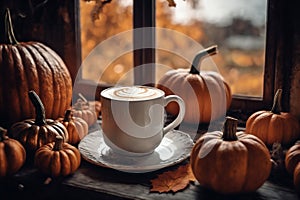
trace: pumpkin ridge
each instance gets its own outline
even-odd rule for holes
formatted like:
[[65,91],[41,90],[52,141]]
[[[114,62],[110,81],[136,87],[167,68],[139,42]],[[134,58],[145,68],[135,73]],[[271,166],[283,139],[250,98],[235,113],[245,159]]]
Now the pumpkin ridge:
[[[247,173],[245,177],[249,177],[247,178],[246,178],[242,188],[246,191],[245,189],[250,187],[250,190],[254,190],[258,189],[256,185],[260,185],[263,183],[257,184],[251,184],[252,181],[256,181],[256,179],[261,180],[265,180],[268,178],[269,174],[268,174],[261,170],[263,170],[270,171],[271,167],[271,163],[266,163],[266,166],[263,166],[259,171],[255,171],[255,177],[251,170],[248,170],[254,167],[253,163],[257,162],[257,160],[262,155],[265,154],[266,157],[265,160],[270,160],[271,158],[269,152],[265,153],[265,149],[268,149],[265,145],[259,138],[251,137],[250,141],[246,138],[245,138],[240,142],[246,147],[247,151],[251,150],[252,154],[254,154],[253,151],[257,152],[256,155],[260,155],[260,156],[252,156],[248,155],[247,163],[247,167],[246,171]],[[259,176],[259,178],[255,178],[255,180],[250,180],[257,176]],[[264,160],[260,160],[261,163]],[[250,186],[248,185],[252,185],[252,189]]]
[[217,118],[218,116],[221,117],[219,113],[223,113],[224,117],[227,109],[227,104],[226,93],[224,85],[224,83],[220,78],[220,76],[212,76],[211,74],[213,73],[209,73],[210,75],[208,76],[203,76],[204,81],[206,82],[207,93],[210,97],[210,102],[211,118],[209,119],[210,121]]
[[[48,77],[49,83],[48,83],[50,88],[52,89],[51,95],[51,97],[52,103],[50,103],[51,105],[50,114],[48,113],[49,111],[47,110],[47,116],[55,116],[52,118],[56,118],[59,117],[59,110],[58,110],[60,105],[57,105],[57,102],[61,104],[59,88],[57,84],[56,77],[54,76],[59,76],[59,75],[61,72],[53,70],[55,67],[48,62],[48,59],[51,59],[51,56],[48,56],[48,52],[41,50],[37,44],[39,43],[34,43],[30,46],[35,49],[36,52],[38,52],[39,58],[39,62],[43,63],[43,68],[48,71],[46,75]],[[48,105],[49,100],[50,99],[43,99],[43,102],[47,102]],[[51,75],[51,82],[50,80],[50,76],[48,75]]]
[[[39,84],[39,89],[40,93],[42,90],[44,95],[41,95],[41,98],[40,96],[42,102],[47,102],[47,107],[45,108],[46,110],[47,116],[52,116],[53,112],[53,107],[55,103],[53,97],[53,95],[51,91],[53,90],[52,85],[53,87],[53,79],[50,80],[49,78],[42,78],[45,77],[49,77],[49,75],[51,72],[51,71],[47,65],[46,66],[44,62],[42,62],[43,59],[39,52],[32,46],[34,42],[32,42],[31,45],[26,45],[27,48],[30,53],[36,64],[36,68],[38,73],[39,81],[38,86]],[[52,117],[55,118],[57,117]]]
[[53,99],[55,103],[52,108],[52,112],[51,116],[55,116],[59,117],[61,113],[60,113],[62,101],[61,93],[59,91],[63,89],[64,87],[60,86],[61,82],[55,80],[61,80],[61,72],[57,68],[57,67],[56,63],[52,62],[52,57],[47,55],[49,54],[49,53],[43,49],[42,49],[38,43],[36,43],[33,45],[40,54],[47,66],[51,72],[52,81],[53,95]]
[[4,152],[4,148],[5,144],[4,143],[0,143],[0,177],[4,176],[6,174],[7,170],[7,159]]
[[[285,123],[285,118],[280,114],[272,114],[271,117],[269,124],[269,133],[275,133],[272,138],[269,138],[270,137],[273,135],[269,134],[268,135],[268,141],[269,143],[273,143],[282,141],[284,143],[288,143],[288,140],[292,138],[294,139],[293,136],[293,131],[290,126]],[[283,128],[282,129],[286,131],[284,132],[277,133],[277,131],[278,127],[274,126],[274,124],[282,124]]]
[[[8,140],[4,143],[6,143],[4,151],[8,153],[7,158],[8,156],[9,160],[14,160],[18,163],[14,163],[16,164],[10,166],[10,170],[13,171],[18,171],[18,169],[22,166],[25,159],[26,154],[24,148],[22,152],[22,158],[24,158],[20,160],[19,157],[19,151],[21,151],[22,150],[20,146],[18,145],[16,141],[10,141]],[[18,146],[15,146],[16,145]]]
[[64,142],[67,142],[68,140],[68,132],[64,125],[60,123],[53,123],[55,124],[51,125],[53,129],[54,128],[59,135],[60,136],[62,137]]
[[79,164],[80,166],[81,156],[79,152],[78,149],[75,148],[75,147],[67,145],[64,145],[64,149],[68,156],[70,160],[76,161],[76,163],[71,163],[70,168],[72,173],[76,171],[75,170],[78,168]]
[[[26,44],[21,44],[17,46],[20,50],[23,63],[25,64],[26,68],[24,68],[26,71],[27,80],[29,81],[28,84],[32,87],[28,89],[36,91],[36,93],[40,94],[39,79],[37,68],[33,57],[31,53],[28,49]],[[26,98],[28,102],[30,102],[29,99],[30,98]],[[21,50],[22,48],[22,52]]]
[[15,106],[20,110],[19,114],[20,115],[15,117],[19,118],[17,119],[21,118],[21,113],[27,112],[26,111],[26,109],[20,101],[22,98],[24,91],[28,91],[28,88],[26,84],[27,82],[24,75],[24,69],[22,61],[21,63],[20,61],[21,56],[17,46],[11,46],[13,61],[14,59],[14,69],[15,74],[11,76],[14,77],[16,82],[17,87],[16,88],[17,98]]
[[[264,124],[266,124],[270,121],[270,117],[271,112],[265,112],[258,115],[256,115],[256,116],[251,124],[249,131],[249,133],[254,135],[260,138],[264,141],[267,141],[268,137],[268,136],[263,135],[262,132],[267,132],[269,127],[265,127]],[[261,131],[262,130],[264,131]]]
[[[223,141],[218,148],[216,155],[216,165],[221,167],[217,167],[218,171],[218,180],[212,185],[219,186],[219,191],[226,190],[228,193],[242,191],[247,178],[247,160],[248,154],[247,156],[248,151],[246,147],[243,143],[238,140],[234,141]],[[224,181],[222,178],[223,174],[226,171],[228,178],[228,185],[223,185]],[[227,164],[229,159],[231,166],[225,165]],[[219,164],[217,163],[226,163],[224,164]],[[232,183],[233,180],[236,183]]]
[[[61,164],[61,173],[64,177],[65,176],[69,174],[72,173],[72,162],[70,162],[70,160],[66,152],[62,150],[61,152],[60,150],[60,161],[59,161]],[[64,146],[63,148],[65,148]]]
[[5,69],[3,75],[4,81],[4,85],[5,85],[10,82],[10,86],[5,90],[4,97],[4,102],[11,102],[7,105],[6,109],[10,111],[8,112],[3,112],[1,118],[4,119],[8,118],[6,119],[18,118],[20,114],[18,110],[17,106],[15,106],[18,101],[16,90],[17,87],[16,82],[12,74],[15,74],[14,65],[14,61],[13,57],[11,53],[11,45],[5,45],[3,49],[3,57],[6,58],[3,66],[6,66],[6,71]]
[[[201,89],[201,94],[200,92],[196,92],[196,94],[198,94],[203,97],[200,102],[198,99],[198,101],[200,108],[200,121],[209,122],[212,118],[212,113],[211,109],[212,105],[211,99],[209,94],[209,90],[207,86],[207,83],[204,77],[203,77],[200,72],[199,78],[196,80],[200,81],[201,80],[202,85],[201,83],[202,88]],[[206,103],[205,101],[204,103],[202,99],[207,99]],[[205,113],[210,113],[206,115]],[[205,97],[202,96],[204,95]]]
[[72,88],[72,81],[70,73],[67,67],[64,62],[55,52],[55,51],[48,47],[40,43],[39,42],[39,46],[44,49],[50,54],[51,54],[54,60],[58,63],[59,71],[60,71],[59,73],[64,77],[64,81],[63,82],[64,86],[63,88],[65,91],[61,94],[65,94],[64,98],[66,103],[62,109],[64,112],[71,104],[72,90],[69,90],[69,88]]
[[[54,107],[55,108],[57,113],[53,115],[58,117],[63,116],[64,112],[69,106],[70,105],[66,106],[66,102],[68,102],[68,98],[67,94],[68,95],[70,100],[70,94],[68,94],[68,88],[71,88],[71,86],[67,86],[69,81],[66,80],[70,79],[69,75],[68,73],[66,77],[66,67],[63,61],[59,62],[59,60],[57,60],[57,56],[54,55],[51,49],[40,43],[36,43],[35,45],[38,50],[45,53],[41,53],[43,54],[45,60],[48,64],[50,69],[52,70],[53,86],[57,91],[55,95],[54,100],[55,102],[59,102],[59,105],[56,104]],[[46,57],[45,58],[44,54],[51,55]],[[63,81],[56,81],[58,80],[65,80]],[[62,67],[63,64],[65,67]]]
[[[51,163],[51,159],[52,161],[51,156],[52,156],[51,154],[47,154],[46,151],[45,152],[42,148],[40,152],[39,150],[38,153],[39,155],[43,155],[44,156],[39,156],[39,157],[38,161],[37,159],[34,160],[37,160],[37,164],[36,164],[37,166],[42,165],[45,163]],[[51,166],[52,165],[48,165],[44,168],[46,168],[43,172],[47,171],[45,172],[47,172],[49,168],[50,170]]]
[[[31,112],[31,104],[29,99],[26,95],[25,99],[22,94],[25,91],[34,90],[39,89],[33,85],[36,79],[32,78],[34,77],[29,76],[29,71],[31,71],[32,67],[29,67],[26,55],[24,51],[27,51],[27,49],[23,47],[24,46],[20,44],[15,47],[18,49],[18,50],[21,62],[20,63],[22,67],[23,75],[23,82],[24,86],[20,88],[23,91],[19,91],[19,98],[22,99],[23,102],[21,108],[22,106],[22,111],[23,115],[28,116],[33,115],[33,112]],[[28,87],[32,85],[34,86],[31,88]],[[25,67],[26,66],[28,67]]]
[[54,177],[58,177],[61,172],[62,168],[62,163],[60,163],[61,157],[60,159],[61,155],[61,152],[59,151],[54,151],[52,156],[51,165],[51,175]]

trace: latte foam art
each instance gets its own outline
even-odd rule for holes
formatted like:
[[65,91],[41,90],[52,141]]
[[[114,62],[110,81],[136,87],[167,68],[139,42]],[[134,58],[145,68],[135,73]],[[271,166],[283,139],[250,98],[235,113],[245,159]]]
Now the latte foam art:
[[141,100],[152,99],[154,98],[163,96],[164,94],[161,90],[154,88],[142,86],[128,86],[130,87],[126,87],[112,88],[101,95],[105,96],[109,96],[111,98],[121,100]]

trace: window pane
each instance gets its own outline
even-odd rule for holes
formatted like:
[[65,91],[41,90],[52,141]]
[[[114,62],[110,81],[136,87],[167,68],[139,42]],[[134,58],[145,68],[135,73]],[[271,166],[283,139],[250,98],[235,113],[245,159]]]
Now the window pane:
[[[95,13],[96,6],[94,1],[86,2],[88,1],[80,1],[80,12],[81,34],[82,58],[82,64],[81,68],[82,72],[82,78],[87,79],[106,84],[114,84],[121,81],[125,83],[132,82],[132,68],[133,64],[132,45],[132,34],[128,30],[132,29],[132,0],[124,0],[120,1],[116,0],[105,5],[99,16],[100,18],[94,21],[93,22],[92,17]],[[126,77],[122,76],[126,73]]]
[[[265,51],[266,14],[267,0],[254,0],[250,1],[244,0],[214,0],[176,1],[177,7],[169,7],[165,0],[157,0],[156,10],[157,16],[156,26],[175,30],[192,39],[204,48],[208,47],[215,44],[218,45],[219,53],[211,57],[220,73],[230,85],[232,90],[233,94],[262,97],[263,91],[263,79]],[[158,46],[162,46],[167,49],[172,49],[176,52],[167,52],[163,49],[157,51],[157,63],[161,66],[166,66],[157,70],[157,80],[170,68],[188,68],[190,60],[177,53],[181,49],[187,51],[191,50],[190,45],[186,43],[186,39],[179,39],[169,34],[167,36],[163,34],[157,33],[157,40]],[[210,70],[207,66],[203,63],[206,70]]]

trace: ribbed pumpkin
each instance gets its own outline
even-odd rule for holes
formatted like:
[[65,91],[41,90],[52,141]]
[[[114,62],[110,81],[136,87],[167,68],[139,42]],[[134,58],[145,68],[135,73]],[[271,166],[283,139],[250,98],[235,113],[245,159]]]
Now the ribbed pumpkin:
[[66,128],[68,132],[68,143],[72,144],[73,145],[77,145],[81,140],[84,137],[88,134],[88,125],[86,121],[81,118],[77,117],[73,117],[72,112],[69,108],[65,113],[65,114],[64,118],[58,118],[58,121],[62,123]]
[[36,151],[34,159],[35,166],[43,173],[52,177],[66,176],[71,174],[75,172],[78,168],[81,162],[81,156],[79,150],[75,147],[70,144],[66,143],[61,136],[57,136],[55,141],[42,146]]
[[293,179],[294,185],[298,192],[300,192],[300,141],[298,141],[289,148],[285,155],[285,166],[288,173],[293,176]]
[[83,100],[78,100],[72,107],[72,112],[74,117],[78,117],[81,118],[86,121],[89,126],[90,126],[96,123],[98,117],[96,111],[91,109],[90,108],[86,103],[87,102],[81,101]]
[[0,44],[0,125],[8,129],[13,123],[26,119],[34,117],[34,109],[31,104],[27,94],[28,90],[34,90],[40,97],[43,102],[47,102],[45,105],[45,109],[47,114],[46,118],[56,119],[61,116],[63,116],[65,111],[71,105],[72,91],[72,82],[70,74],[64,62],[53,50],[41,43],[37,42],[19,42],[15,39],[10,17],[9,10],[7,10],[5,24],[8,42],[4,44]]
[[200,185],[213,190],[219,193],[227,194],[246,193],[255,191],[266,181],[269,176],[271,169],[271,163],[270,154],[265,144],[260,139],[253,135],[247,134],[243,132],[237,132],[237,119],[227,117],[224,126],[223,132],[220,131],[208,132],[199,138],[193,147],[190,158],[191,166],[193,172]]
[[285,164],[286,170],[287,170],[289,174],[293,174],[297,164],[300,162],[300,141],[298,141],[290,147],[286,153],[285,158]]
[[83,101],[81,102],[89,109],[93,111],[95,111],[95,112],[97,116],[97,118],[99,117],[101,112],[101,108],[102,106],[100,101],[89,101],[80,93],[77,95],[81,98],[79,99]]
[[46,119],[45,114],[45,110],[42,102],[38,95],[33,91],[29,91],[28,95],[31,101],[34,106],[36,113],[36,119],[27,119],[16,123],[12,125],[8,132],[9,136],[19,141],[25,148],[28,155],[32,156],[38,148],[39,148],[43,145],[54,141],[57,135],[62,136],[66,142],[68,139],[68,133],[66,129],[63,124],[59,122],[52,119]]
[[273,105],[271,111],[264,110],[258,111],[254,113],[247,119],[246,126],[246,132],[254,135],[260,138],[264,142],[268,145],[272,145],[273,143],[278,142],[282,144],[290,144],[294,142],[299,138],[300,134],[300,128],[298,119],[291,114],[287,112],[281,112],[281,101],[282,89],[278,89],[275,95]]
[[16,140],[10,138],[6,135],[7,131],[7,130],[1,127],[0,128],[0,177],[5,177],[3,176],[11,175],[15,173],[22,167],[25,162],[26,158],[26,153],[24,148],[21,144],[21,143]]
[[[225,114],[231,103],[231,91],[229,85],[225,82],[220,74],[212,71],[200,71],[201,67],[199,63],[203,59],[217,53],[217,46],[212,46],[212,47],[205,49],[197,54],[193,60],[190,70],[186,69],[169,70],[159,81],[157,85],[158,88],[163,90],[168,95],[175,94],[179,96],[184,100],[186,107],[186,111],[184,119],[185,122],[196,124],[201,123],[208,123],[215,120]],[[167,112],[173,115],[177,115],[179,110],[178,104],[170,102],[166,108]]]

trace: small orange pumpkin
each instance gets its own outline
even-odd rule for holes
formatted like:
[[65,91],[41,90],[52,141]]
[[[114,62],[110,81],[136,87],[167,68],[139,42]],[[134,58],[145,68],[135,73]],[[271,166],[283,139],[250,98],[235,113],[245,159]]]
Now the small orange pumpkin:
[[39,97],[34,91],[29,91],[28,95],[31,101],[35,108],[36,114],[36,119],[29,119],[19,122],[13,124],[8,131],[8,135],[13,138],[19,141],[25,148],[28,155],[33,155],[36,150],[43,145],[48,143],[54,141],[57,135],[59,135],[63,137],[66,142],[68,139],[68,133],[66,129],[63,124],[59,122],[52,119],[46,119],[44,106]]
[[74,105],[72,109],[73,115],[75,117],[79,117],[85,120],[89,126],[90,126],[96,123],[97,119],[97,115],[95,111],[96,110],[91,110],[86,104],[84,101],[80,100],[78,100]]
[[293,180],[295,188],[300,192],[300,140],[294,143],[288,150],[286,153],[285,158],[285,166],[288,173],[293,176]]
[[271,145],[276,142],[283,144],[290,144],[294,142],[299,138],[300,134],[300,128],[298,119],[291,114],[287,112],[281,112],[281,101],[282,89],[278,89],[275,95],[272,109],[269,111],[264,110],[255,112],[247,119],[246,126],[246,132],[254,135],[258,137],[265,143],[268,145]]
[[72,112],[69,108],[68,110],[66,110],[64,118],[59,118],[58,121],[62,123],[66,128],[68,132],[68,143],[75,145],[79,143],[82,138],[88,134],[88,125],[86,121],[81,118],[77,117],[73,117]]
[[25,162],[26,158],[26,153],[24,147],[18,141],[8,137],[6,134],[7,134],[7,130],[1,127],[0,128],[0,177],[5,177],[3,176],[11,175],[15,173],[22,167]]
[[252,192],[258,189],[267,179],[271,171],[271,160],[270,154],[265,144],[260,139],[253,135],[247,134],[243,132],[236,132],[237,128],[237,119],[227,117],[224,126],[224,132],[219,131],[207,132],[198,139],[193,148],[190,156],[191,168],[196,178],[202,186],[213,190],[219,193],[228,194],[243,193]]
[[34,158],[34,162],[36,167],[43,173],[52,177],[66,176],[74,173],[78,168],[81,162],[81,156],[79,150],[75,147],[70,144],[66,143],[61,136],[57,136],[54,142],[49,143],[39,148],[36,152]]
[[300,141],[296,141],[295,144],[290,147],[286,153],[285,158],[285,164],[286,170],[287,170],[289,174],[293,174],[297,164],[300,162]]
[[[204,123],[208,123],[217,119],[225,114],[231,103],[231,91],[229,85],[226,83],[221,75],[212,71],[200,71],[197,67],[202,59],[217,53],[217,46],[212,46],[212,47],[205,49],[197,54],[194,59],[190,70],[186,69],[169,70],[158,82],[157,87],[162,90],[168,95],[175,94],[179,96],[184,100],[186,107],[186,111],[184,121],[193,124]],[[165,109],[172,115],[178,115],[179,109],[176,103],[170,102]]]
[[95,112],[97,116],[97,118],[100,116],[101,110],[102,105],[100,101],[88,101],[80,92],[78,95],[83,102],[83,106],[84,105],[89,109]]

